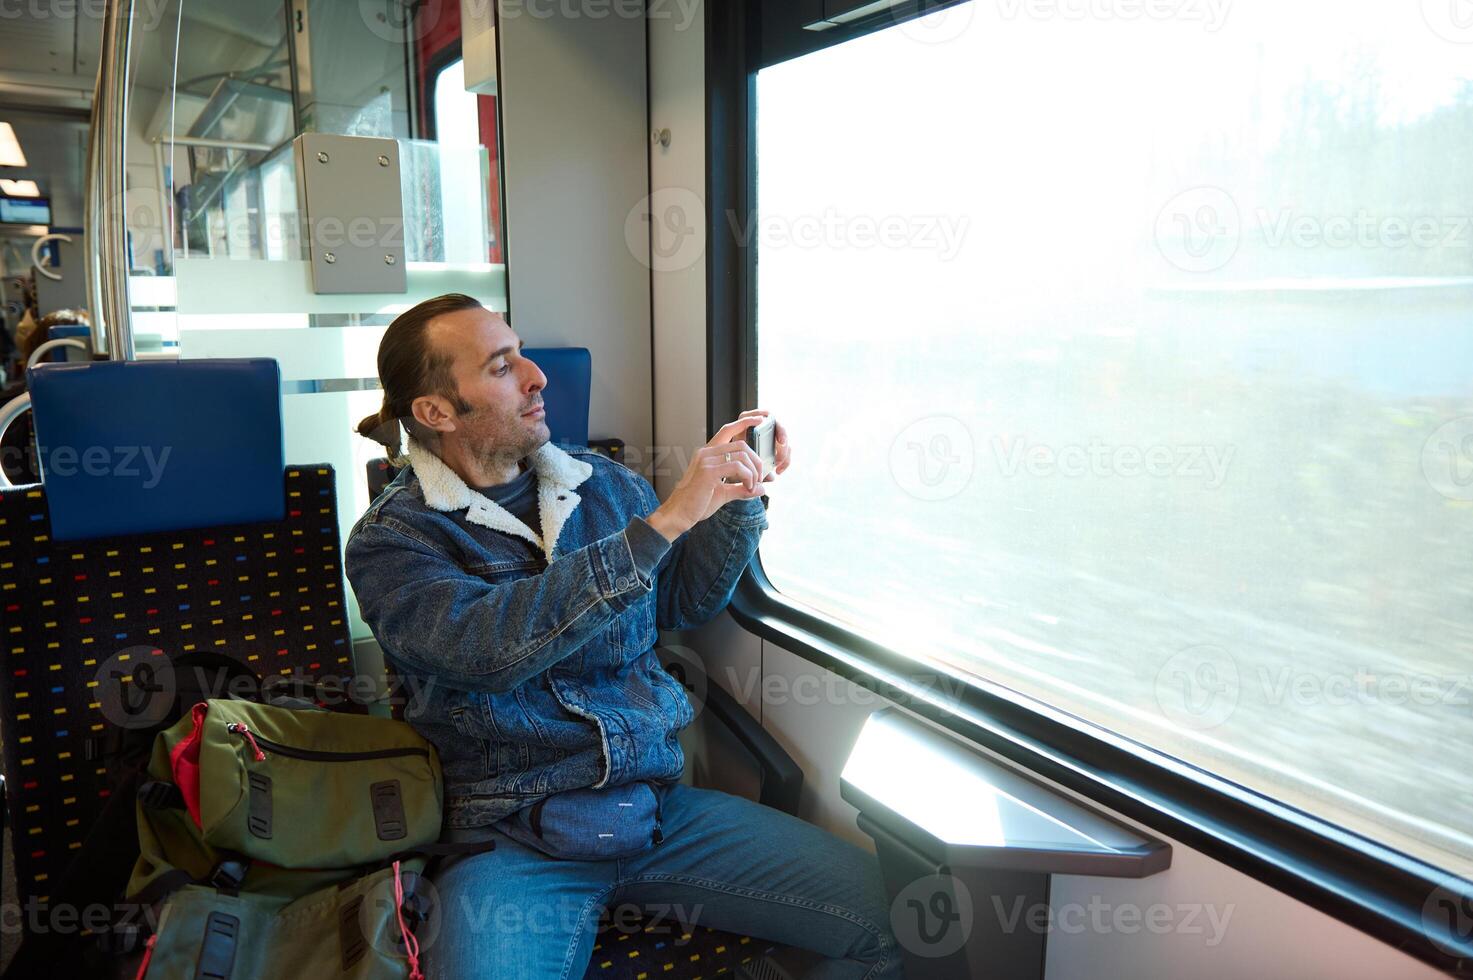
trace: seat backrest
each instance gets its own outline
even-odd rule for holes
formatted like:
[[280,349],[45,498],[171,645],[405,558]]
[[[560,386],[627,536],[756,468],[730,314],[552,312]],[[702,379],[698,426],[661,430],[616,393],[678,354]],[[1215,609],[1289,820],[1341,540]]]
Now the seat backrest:
[[522,355],[537,364],[547,378],[547,385],[543,392],[548,424],[553,442],[567,445],[588,446],[592,372],[590,352],[585,348],[524,348]]
[[279,367],[270,359],[38,364],[28,375],[42,476],[51,505],[51,534],[58,541],[282,519],[284,504],[280,491],[284,460]]
[[[333,474],[329,466],[281,466],[282,416],[274,362],[185,362],[145,364],[103,363],[38,367],[32,375],[36,427],[52,454],[43,457],[45,484],[0,491],[0,616],[5,657],[0,672],[0,727],[19,894],[44,899],[97,817],[110,789],[99,743],[109,724],[126,724],[128,708],[107,695],[143,663],[162,667],[173,656],[204,650],[235,657],[258,675],[312,679],[353,674],[343,588]],[[107,447],[118,470],[118,447],[168,447],[162,468],[135,457],[136,477],[109,471],[102,455],[57,460],[54,446]]]

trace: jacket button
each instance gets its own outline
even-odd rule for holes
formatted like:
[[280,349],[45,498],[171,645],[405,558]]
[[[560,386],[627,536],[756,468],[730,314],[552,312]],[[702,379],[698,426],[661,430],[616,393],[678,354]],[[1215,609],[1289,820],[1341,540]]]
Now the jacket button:
[[627,590],[633,586],[633,579],[627,576],[623,576],[616,580],[616,586],[621,589]]

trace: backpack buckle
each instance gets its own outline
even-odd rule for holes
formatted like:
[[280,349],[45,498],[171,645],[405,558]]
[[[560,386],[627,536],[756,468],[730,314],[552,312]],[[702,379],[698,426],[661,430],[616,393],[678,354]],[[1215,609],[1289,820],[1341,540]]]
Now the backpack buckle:
[[404,918],[409,921],[412,928],[416,928],[428,921],[433,910],[430,899],[426,895],[417,893],[405,896],[401,909]]
[[182,793],[176,784],[164,781],[152,780],[144,783],[138,788],[138,798],[143,805],[151,809],[185,809],[185,802]]
[[248,871],[248,863],[238,859],[227,859],[221,861],[212,869],[207,878],[207,882],[218,890],[227,894],[233,895],[239,892]]
[[411,871],[405,871],[402,875],[403,898],[400,904],[400,912],[414,929],[427,922],[433,910],[431,898],[421,886],[424,880],[421,875]]

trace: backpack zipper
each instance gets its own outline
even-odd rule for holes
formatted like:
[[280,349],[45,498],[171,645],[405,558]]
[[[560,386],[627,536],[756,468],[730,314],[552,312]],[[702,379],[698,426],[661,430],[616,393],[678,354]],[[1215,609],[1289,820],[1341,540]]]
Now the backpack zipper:
[[244,724],[232,722],[226,725],[229,733],[243,736],[256,751],[257,761],[264,761],[261,748],[281,756],[306,760],[329,762],[343,762],[362,761],[412,756],[429,757],[428,749],[410,747],[354,752],[333,752],[303,749],[277,743],[254,733]]

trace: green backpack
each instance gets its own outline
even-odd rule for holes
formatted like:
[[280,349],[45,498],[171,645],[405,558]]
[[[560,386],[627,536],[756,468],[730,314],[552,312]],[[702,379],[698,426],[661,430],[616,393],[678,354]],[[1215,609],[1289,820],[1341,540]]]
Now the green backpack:
[[418,943],[409,925],[426,917],[423,878],[426,854],[441,853],[442,780],[434,749],[405,723],[365,716],[292,709],[235,700],[207,700],[157,737],[138,805],[140,855],[127,889],[135,908],[163,904],[138,975],[141,980],[192,980],[196,978],[342,977],[356,980],[419,977]]

